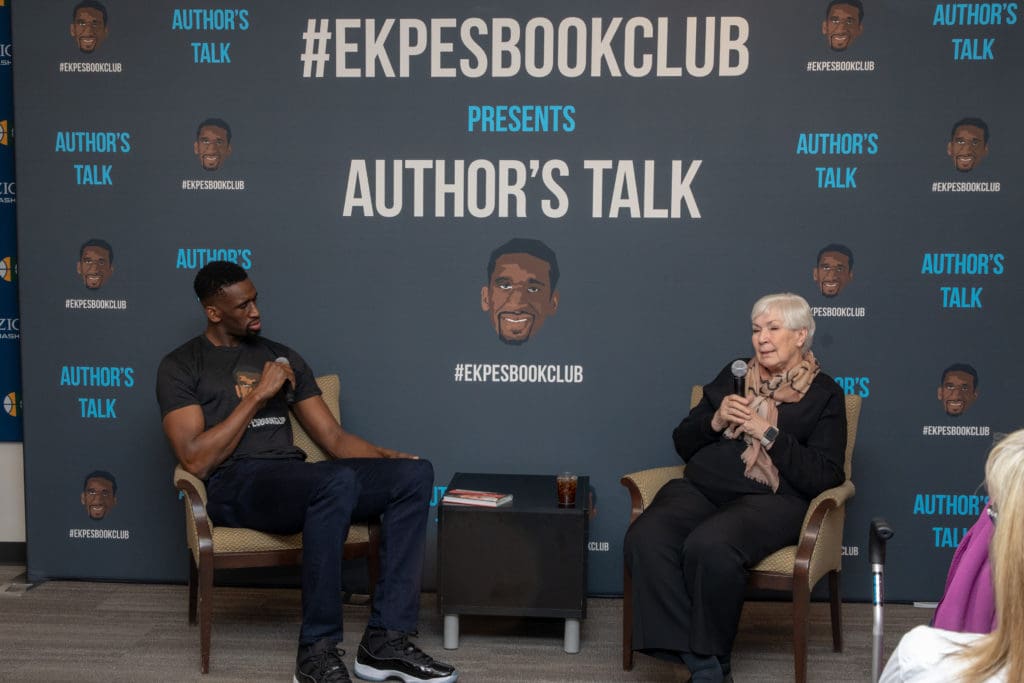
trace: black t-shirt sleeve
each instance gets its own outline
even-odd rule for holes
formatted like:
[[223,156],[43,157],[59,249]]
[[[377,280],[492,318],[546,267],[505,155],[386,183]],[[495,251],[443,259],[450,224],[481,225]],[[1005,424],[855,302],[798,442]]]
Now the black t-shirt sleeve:
[[289,349],[287,355],[296,377],[295,397],[295,402],[299,402],[313,396],[317,396],[322,393],[317,384],[312,370],[302,357],[293,350]]
[[172,353],[165,357],[161,362],[158,369],[156,391],[162,417],[176,409],[190,405],[202,405],[196,393],[196,376],[194,368],[185,363],[178,353]]

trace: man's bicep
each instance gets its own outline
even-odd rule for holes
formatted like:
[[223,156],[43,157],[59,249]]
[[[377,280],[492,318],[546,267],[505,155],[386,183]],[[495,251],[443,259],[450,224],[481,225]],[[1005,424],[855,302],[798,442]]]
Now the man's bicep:
[[201,434],[205,427],[205,420],[201,408],[197,405],[188,405],[168,412],[163,419],[163,429],[179,460],[187,450],[189,443]]

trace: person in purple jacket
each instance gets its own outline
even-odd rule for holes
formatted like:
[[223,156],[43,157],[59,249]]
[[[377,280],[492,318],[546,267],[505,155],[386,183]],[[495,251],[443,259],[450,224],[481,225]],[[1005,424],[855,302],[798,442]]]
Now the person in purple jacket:
[[[966,626],[974,618],[982,630],[986,630],[985,588],[976,581],[986,573],[979,569],[987,561],[991,562],[992,592],[994,599],[994,626],[991,632],[965,632],[919,625],[904,635],[882,673],[880,683],[920,683],[954,681],[961,683],[1002,683],[1024,681],[1024,603],[1021,598],[1021,586],[1024,582],[1024,430],[1018,430],[997,443],[990,453],[985,468],[985,479],[990,501],[982,517],[991,520],[991,544],[984,544],[978,523],[972,530],[979,532],[954,562],[941,616],[936,614],[936,621],[948,625],[951,613],[962,612],[955,620]],[[977,572],[967,570],[968,565],[978,568]],[[958,576],[965,572],[966,580],[960,581]],[[987,552],[983,558],[981,551],[987,545]]]

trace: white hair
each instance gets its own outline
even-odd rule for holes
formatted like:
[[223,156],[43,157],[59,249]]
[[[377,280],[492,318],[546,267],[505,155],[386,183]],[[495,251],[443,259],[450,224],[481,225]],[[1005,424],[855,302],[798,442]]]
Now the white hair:
[[811,348],[816,327],[808,302],[801,296],[791,293],[777,293],[764,296],[757,300],[753,306],[751,314],[751,321],[760,316],[771,311],[781,316],[785,328],[794,331],[807,330],[807,337],[802,350],[807,351]]

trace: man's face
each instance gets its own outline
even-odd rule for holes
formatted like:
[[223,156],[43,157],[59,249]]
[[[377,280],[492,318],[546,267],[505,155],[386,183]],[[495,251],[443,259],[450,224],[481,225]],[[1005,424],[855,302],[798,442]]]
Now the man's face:
[[984,132],[980,127],[971,125],[963,125],[956,128],[952,139],[947,146],[947,154],[952,159],[957,172],[968,172],[977,167],[987,155],[989,150],[984,138]]
[[844,51],[851,46],[857,37],[862,33],[863,27],[859,17],[859,10],[852,5],[840,4],[832,7],[827,18],[822,22],[822,34],[826,37],[829,48],[834,51]]
[[76,267],[77,272],[82,278],[85,285],[88,289],[99,289],[111,276],[114,270],[108,250],[97,246],[89,246],[83,250],[79,261]]
[[84,53],[93,53],[108,35],[108,30],[103,19],[103,14],[98,9],[90,8],[79,8],[76,12],[73,21],[70,26],[70,34],[80,51]]
[[214,125],[206,125],[201,128],[194,144],[194,153],[198,156],[203,169],[207,171],[217,171],[230,156],[232,149],[228,139],[227,129]]
[[957,371],[950,371],[945,374],[942,385],[938,388],[937,397],[942,404],[947,416],[961,416],[978,398],[973,376],[967,372]]
[[209,322],[218,326],[228,335],[238,338],[259,335],[261,328],[261,318],[256,304],[257,292],[251,280],[247,279],[223,288],[205,308]]
[[490,313],[491,322],[500,339],[509,344],[522,344],[541,328],[546,318],[555,313],[558,305],[558,294],[550,289],[550,268],[547,262],[528,254],[504,254],[497,261],[489,284],[481,289],[481,309]]
[[245,372],[240,371],[236,375],[235,391],[238,398],[242,399],[251,393],[258,383],[261,377],[261,373]]
[[116,505],[117,500],[114,494],[112,482],[104,478],[92,477],[87,480],[85,489],[81,495],[81,502],[90,518],[96,520],[103,519],[110,509]]
[[849,258],[843,253],[829,251],[823,253],[812,273],[814,281],[818,284],[821,294],[826,297],[836,297],[854,277],[849,264]]

